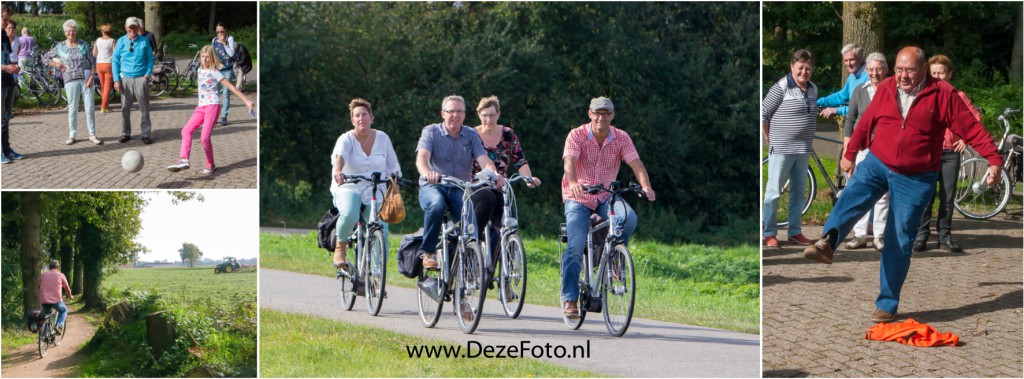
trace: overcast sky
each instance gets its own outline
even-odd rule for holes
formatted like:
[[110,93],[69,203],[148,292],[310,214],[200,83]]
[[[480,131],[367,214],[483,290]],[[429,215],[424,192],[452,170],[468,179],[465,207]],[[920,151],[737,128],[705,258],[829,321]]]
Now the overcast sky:
[[139,259],[143,261],[180,260],[179,250],[184,242],[190,242],[198,246],[203,253],[203,257],[218,260],[226,256],[233,256],[240,259],[257,257],[259,244],[258,227],[259,217],[258,194],[257,190],[205,190],[199,191],[206,200],[202,202],[194,200],[172,204],[170,195],[164,192],[147,192],[142,195],[150,200],[142,214],[142,229],[137,237],[136,241],[149,248],[152,252],[140,255]]

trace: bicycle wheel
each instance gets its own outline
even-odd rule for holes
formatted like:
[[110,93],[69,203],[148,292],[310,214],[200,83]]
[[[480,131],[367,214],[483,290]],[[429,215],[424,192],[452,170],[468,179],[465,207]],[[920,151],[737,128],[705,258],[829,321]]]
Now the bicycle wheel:
[[197,74],[195,66],[190,65],[182,75],[179,81],[179,89],[184,91],[194,86],[197,79]]
[[485,258],[477,241],[470,240],[467,244],[460,246],[460,254],[455,266],[454,306],[457,314],[460,328],[465,334],[472,334],[479,324],[486,295],[488,281],[485,266]]
[[[579,318],[571,318],[564,315],[564,312],[562,312],[563,323],[572,330],[578,330],[581,326],[586,316],[586,309],[583,305],[583,300],[589,295],[587,291],[588,285],[583,279],[586,274],[585,272],[580,272],[581,277],[579,281],[579,295],[577,303],[579,310]],[[564,273],[563,261],[564,249],[559,255],[559,272],[560,274]],[[563,310],[563,303],[560,296],[559,299],[559,310]],[[561,284],[559,293],[562,293]],[[585,264],[581,263],[581,266],[585,267]]]
[[[499,267],[497,271],[500,277],[499,284],[499,299],[507,316],[514,319],[518,317],[521,312],[524,303],[527,280],[527,271],[524,246],[520,236],[516,233],[511,234],[506,242],[507,255],[503,261],[498,263],[507,262],[507,267]],[[512,298],[508,298],[510,294]]]
[[[788,226],[789,208],[789,200],[790,182],[788,179],[780,189],[777,211],[777,226],[780,228]],[[805,202],[800,215],[806,214],[810,207],[816,194],[816,180],[812,169],[809,165],[806,172],[806,178],[805,182],[804,195]],[[762,162],[762,174],[765,181],[767,181],[768,175],[768,160],[766,157]],[[762,188],[767,183],[763,183]]]
[[[340,285],[340,300],[342,307],[346,310],[352,310],[354,305],[357,294],[356,283],[357,274],[349,265],[348,273],[344,274],[339,270],[337,277]],[[349,247],[348,260],[351,261],[358,262],[358,255],[359,253],[358,244],[349,242]]]
[[[423,269],[419,277],[417,284],[417,296],[418,308],[421,319],[425,327],[430,328],[434,327],[438,321],[444,304],[444,298],[447,293],[447,285],[440,276],[441,270],[431,270]],[[445,254],[439,248],[438,254]],[[445,262],[439,262],[439,264],[448,264]],[[427,293],[431,290],[432,294]]]
[[179,80],[179,75],[176,66],[174,67],[169,66],[165,68],[165,73],[167,84],[167,92],[173,93],[177,88],[177,84]]
[[374,230],[370,236],[369,245],[367,270],[364,274],[365,295],[367,303],[368,311],[372,316],[376,316],[380,311],[385,293],[386,265],[388,248],[386,240],[381,230]]
[[990,186],[985,183],[986,176],[989,164],[986,158],[973,158],[961,163],[957,179],[954,203],[955,208],[967,218],[982,220],[990,218],[1002,211],[1006,206],[1009,200],[1011,190],[1008,175],[1005,169],[1001,169],[1000,181]]
[[19,96],[23,97],[27,97],[32,94],[31,88],[32,82],[32,75],[28,72],[21,72],[18,74],[19,92]]
[[619,337],[623,335],[630,324],[635,302],[635,274],[631,255],[625,245],[615,245],[609,254],[607,268],[601,275],[605,275],[602,293],[603,301],[603,310],[606,327],[612,336]]
[[160,96],[166,92],[168,87],[168,79],[166,75],[158,80],[152,80],[149,85],[151,96],[156,97]]
[[38,351],[41,358],[47,354],[49,346],[49,341],[48,332],[50,329],[50,325],[48,321],[44,326],[39,332],[38,345]]
[[62,89],[57,86],[57,82],[51,77],[44,77],[39,80],[35,80],[39,88],[39,91],[34,93],[35,96],[42,105],[53,106],[57,105],[61,101]]

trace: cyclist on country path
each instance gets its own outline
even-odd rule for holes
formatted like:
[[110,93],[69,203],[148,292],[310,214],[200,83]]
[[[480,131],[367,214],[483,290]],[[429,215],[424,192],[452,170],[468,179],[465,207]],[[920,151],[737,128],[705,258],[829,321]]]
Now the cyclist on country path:
[[63,330],[64,324],[67,314],[67,308],[64,303],[62,290],[66,290],[70,300],[74,299],[65,275],[59,271],[60,265],[55,259],[49,263],[49,270],[41,275],[39,279],[39,289],[41,306],[44,315],[49,314],[52,308],[56,308],[58,312],[58,317],[56,321],[56,334],[61,334]]

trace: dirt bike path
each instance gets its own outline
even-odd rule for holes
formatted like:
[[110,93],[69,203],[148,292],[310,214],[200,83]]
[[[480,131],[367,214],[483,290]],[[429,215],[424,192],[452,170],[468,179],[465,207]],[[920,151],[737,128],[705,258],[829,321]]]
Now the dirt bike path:
[[85,360],[85,355],[77,352],[95,334],[96,328],[87,321],[79,310],[70,310],[66,322],[69,334],[65,336],[59,347],[51,345],[45,357],[39,358],[37,342],[18,348],[3,360],[0,375],[5,378],[22,377],[80,377],[78,366]]

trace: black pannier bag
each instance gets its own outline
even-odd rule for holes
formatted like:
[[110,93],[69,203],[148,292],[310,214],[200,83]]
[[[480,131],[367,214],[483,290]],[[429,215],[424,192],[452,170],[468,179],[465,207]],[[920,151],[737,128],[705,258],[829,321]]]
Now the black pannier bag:
[[416,278],[422,273],[423,267],[422,260],[420,257],[420,251],[423,241],[423,228],[421,228],[414,233],[403,236],[396,253],[399,273],[408,278]]
[[27,324],[29,331],[34,333],[38,331],[41,326],[45,321],[45,316],[40,309],[34,309],[27,312],[26,317]]
[[337,222],[339,217],[339,212],[337,208],[332,206],[332,207],[321,219],[317,224],[317,235],[318,247],[326,249],[330,253],[334,252],[337,239],[335,231]]

